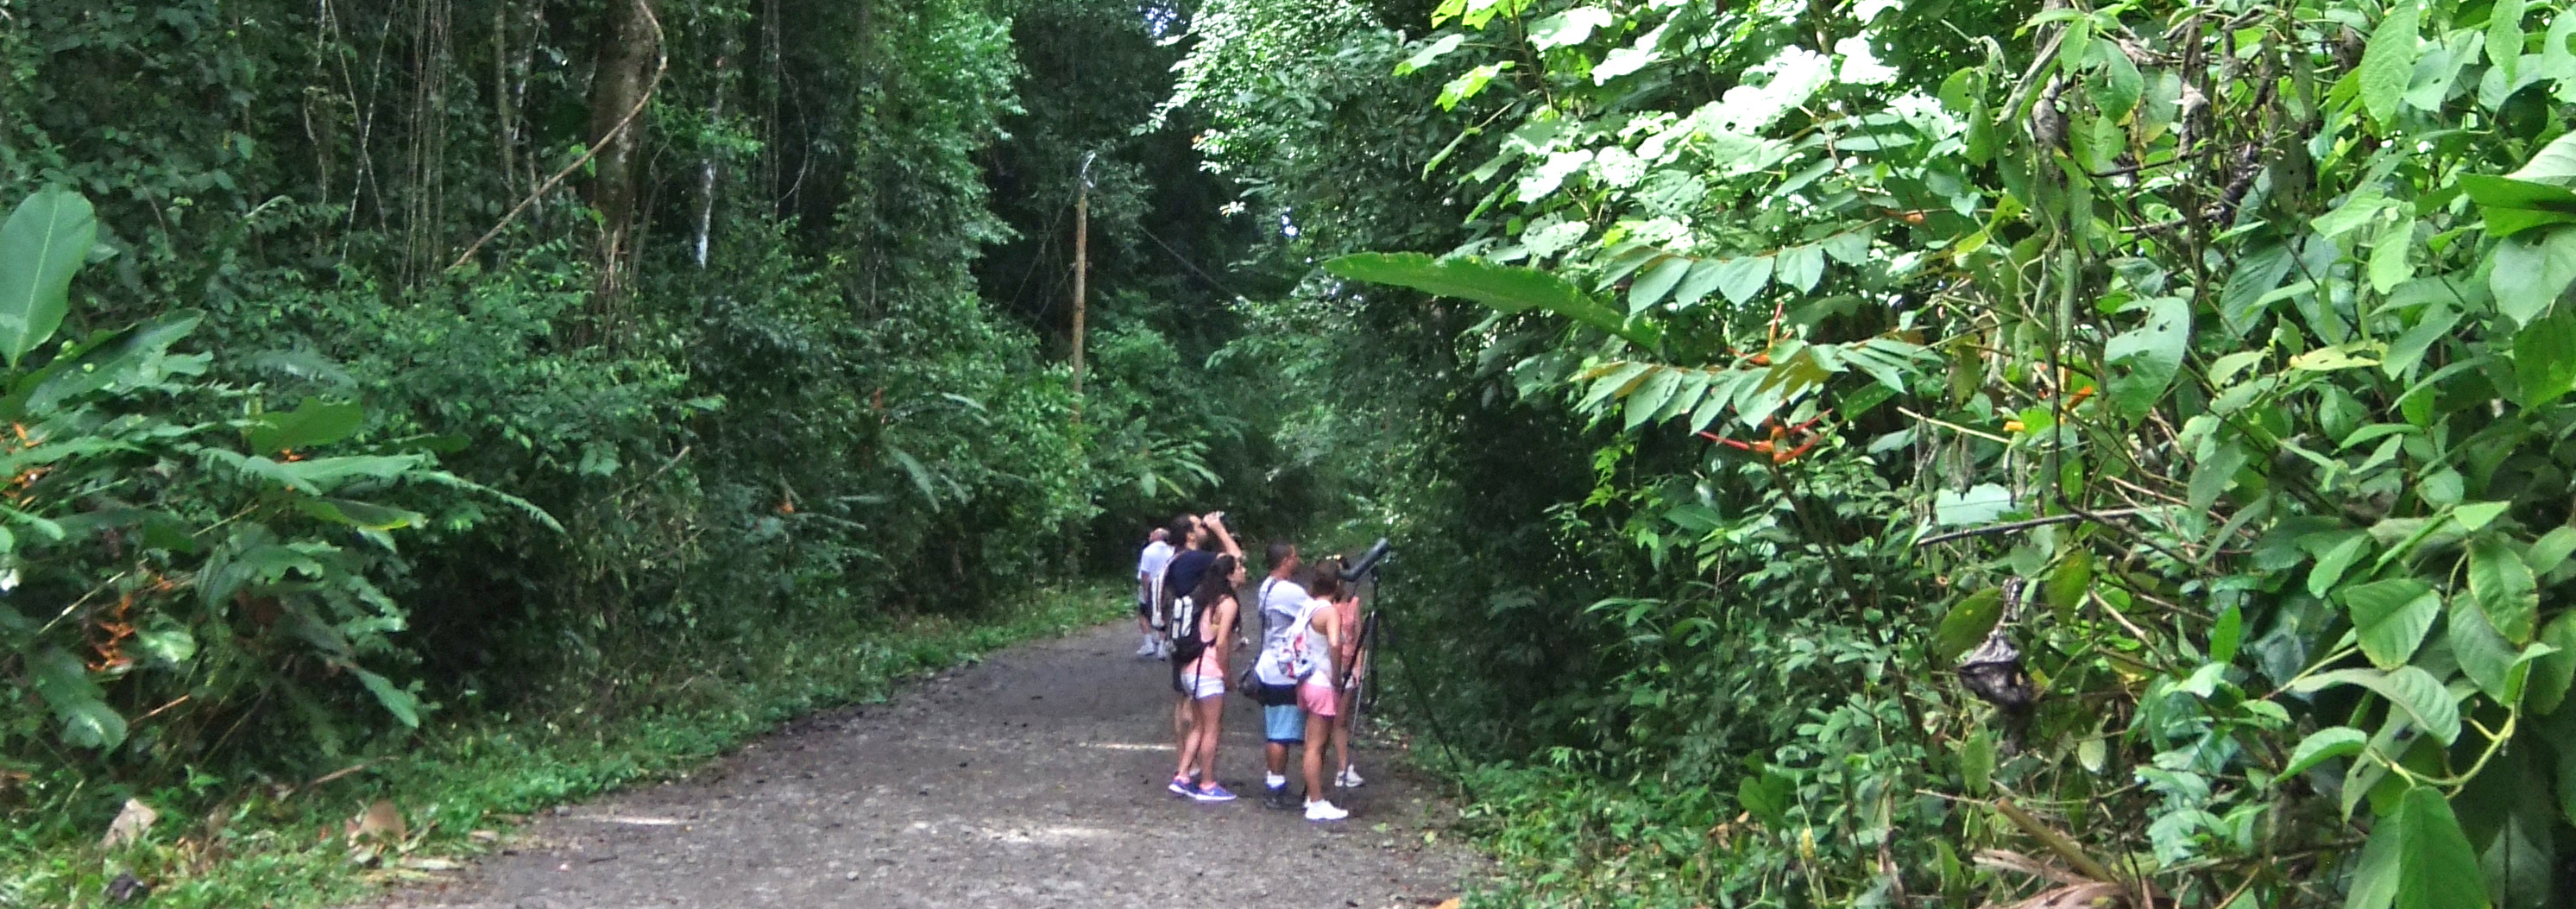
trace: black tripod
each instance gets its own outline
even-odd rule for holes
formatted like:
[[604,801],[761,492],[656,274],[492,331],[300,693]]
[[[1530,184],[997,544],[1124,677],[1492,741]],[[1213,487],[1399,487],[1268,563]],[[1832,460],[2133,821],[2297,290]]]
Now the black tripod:
[[[1453,750],[1449,736],[1438,712],[1430,709],[1424,700],[1421,683],[1408,668],[1405,674],[1410,683],[1403,687],[1410,689],[1416,711],[1427,725],[1448,764],[1451,778],[1466,801],[1471,803],[1478,801],[1465,777],[1463,764]],[[1372,658],[1377,641],[1383,610],[1377,603],[1384,590],[1384,563],[1387,557],[1382,556],[1367,563],[1361,574],[1370,582],[1372,607],[1363,621],[1359,645],[1363,659]],[[1355,694],[1354,702],[1353,732],[1358,730],[1357,715],[1363,704],[1373,705],[1380,686],[1372,672],[1361,675],[1361,684],[1368,690]],[[1357,667],[1343,667],[1344,683],[1348,682],[1349,674]],[[1399,658],[1403,651],[1398,647],[1394,652]]]

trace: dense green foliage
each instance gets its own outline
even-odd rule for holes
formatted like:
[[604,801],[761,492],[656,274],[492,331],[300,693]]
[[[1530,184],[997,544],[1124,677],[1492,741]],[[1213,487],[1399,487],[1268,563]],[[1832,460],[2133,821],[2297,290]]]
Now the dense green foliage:
[[[2562,709],[2576,655],[2576,620],[2551,594],[2570,577],[2569,424],[2568,189],[2569,15],[2544,4],[1611,4],[1454,0],[1430,9],[1239,0],[1210,4],[1183,82],[1215,123],[1206,145],[1303,231],[1305,255],[1426,250],[1338,259],[1280,318],[1360,312],[1335,345],[1373,350],[1374,371],[1310,375],[1310,391],[1410,419],[1401,443],[1346,450],[1387,470],[1375,506],[1413,542],[1411,595],[1393,600],[1420,641],[1413,678],[1485,753],[1528,765],[1473,776],[1515,876],[1502,902],[1710,904],[1956,903],[2033,894],[2201,905],[2555,905],[2576,810],[2576,709]],[[2037,702],[2022,710],[1973,698],[1950,670],[1993,631],[2017,645]],[[1438,202],[1388,205],[1390,175],[1418,175]],[[1475,312],[1357,282],[1398,285],[1484,305]],[[2001,609],[2006,578],[2029,581],[2028,609]]]
[[[1194,166],[1185,119],[1147,126],[1169,91],[1179,12],[1077,2],[717,0],[93,3],[7,0],[0,10],[0,204],[19,212],[0,239],[0,413],[7,496],[0,543],[0,847],[92,841],[129,796],[189,815],[262,786],[295,785],[503,717],[650,715],[682,684],[914,619],[1013,620],[1033,587],[1130,556],[1140,528],[1222,482],[1260,491],[1268,439],[1231,390],[1188,375],[1231,329],[1211,277],[1247,229],[1216,210],[1231,186]],[[1075,165],[1093,154],[1090,375],[1077,397],[1065,355]],[[852,684],[841,661],[807,659],[817,691]]]
[[[0,668],[21,708],[0,716],[0,807],[92,830],[131,793],[310,777],[412,740],[424,716],[487,717],[534,705],[628,711],[676,666],[741,658],[782,628],[964,613],[1040,577],[1123,561],[1138,526],[1193,497],[1221,501],[1260,537],[1400,541],[1387,583],[1396,707],[1466,757],[1472,814],[1510,867],[1495,904],[1794,905],[2122,900],[2131,905],[2560,906],[2576,841],[2576,617],[2558,596],[2576,573],[2576,311],[2561,299],[2576,276],[2576,12],[2526,0],[1779,3],[1215,0],[1189,8],[1049,0],[278,3],[193,0],[143,8],[0,1],[0,184],[28,224],[0,237],[0,335],[12,432]],[[1069,235],[1076,198],[1090,211],[1088,375],[1073,385]],[[2019,670],[1971,692],[1962,660]]]

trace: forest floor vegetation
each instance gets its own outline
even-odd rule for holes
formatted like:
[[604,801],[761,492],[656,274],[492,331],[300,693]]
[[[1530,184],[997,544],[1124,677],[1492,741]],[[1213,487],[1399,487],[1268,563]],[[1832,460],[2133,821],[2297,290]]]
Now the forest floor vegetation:
[[347,771],[297,785],[193,771],[185,784],[131,795],[159,816],[125,842],[106,847],[103,828],[74,822],[84,814],[20,804],[0,841],[0,907],[110,906],[118,892],[160,909],[226,906],[303,907],[355,899],[386,883],[447,878],[471,856],[500,849],[529,817],[552,807],[651,780],[683,777],[784,722],[830,707],[887,702],[903,683],[983,659],[984,654],[1021,642],[1061,635],[1117,617],[1123,604],[1109,585],[1078,584],[1037,590],[976,617],[926,616],[899,620],[876,613],[855,621],[783,621],[745,628],[736,640],[661,651],[635,647],[617,652],[659,654],[622,667],[569,660],[560,676],[517,710],[460,710],[452,722],[429,721],[408,747],[354,760]]

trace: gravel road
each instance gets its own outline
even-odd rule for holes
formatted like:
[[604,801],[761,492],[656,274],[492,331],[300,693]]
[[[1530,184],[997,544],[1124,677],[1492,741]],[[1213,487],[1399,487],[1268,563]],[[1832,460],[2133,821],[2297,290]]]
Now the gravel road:
[[1227,788],[1252,794],[1231,803],[1195,804],[1164,791],[1173,763],[1167,665],[1133,659],[1133,625],[1115,625],[1011,649],[930,680],[885,705],[822,712],[781,729],[687,780],[633,790],[547,815],[453,881],[389,894],[376,905],[404,909],[541,909],[752,906],[943,907],[1426,907],[1443,902],[1485,865],[1439,832],[1449,811],[1432,783],[1364,749],[1358,754],[1368,785],[1342,795],[1350,820],[1323,824],[1259,806],[1260,746],[1256,707],[1230,694],[1218,775]]

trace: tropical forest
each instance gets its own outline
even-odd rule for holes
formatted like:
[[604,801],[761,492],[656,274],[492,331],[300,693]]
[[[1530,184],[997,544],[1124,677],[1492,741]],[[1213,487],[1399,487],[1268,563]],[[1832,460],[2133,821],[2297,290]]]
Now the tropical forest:
[[[1174,722],[1159,662],[1080,652],[1122,687],[1033,687],[1012,723],[1115,712],[1150,744],[1074,751],[1143,768],[1113,779],[1062,756],[1066,784],[1153,809],[1155,834],[1277,819],[1274,850],[1327,874],[1326,849],[1458,851],[1446,907],[2544,908],[2576,898],[2576,6],[2524,0],[0,0],[0,907],[365,905],[537,847],[516,831],[621,792],[677,791],[831,716],[867,723],[1083,636],[1133,646],[1137,549],[1176,516],[1222,511],[1247,600],[1287,540],[1313,556],[1390,544],[1374,584],[1361,794],[1414,779],[1425,823],[1360,810],[1337,828],[1163,795]],[[1029,879],[962,905],[1254,905]],[[956,789],[901,778],[799,825],[818,832],[918,802],[925,839]],[[838,896],[785,904],[911,906],[882,857],[814,856]],[[992,842],[1112,842],[1146,828],[1063,817]],[[1242,720],[1217,772],[1258,789],[1259,721]],[[1263,850],[1227,850],[1205,888]]]

